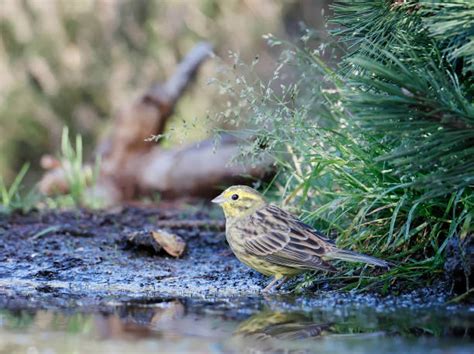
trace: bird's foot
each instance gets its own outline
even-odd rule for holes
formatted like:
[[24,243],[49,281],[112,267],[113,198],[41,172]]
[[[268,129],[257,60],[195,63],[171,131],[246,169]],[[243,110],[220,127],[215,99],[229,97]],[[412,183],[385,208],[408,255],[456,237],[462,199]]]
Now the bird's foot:
[[261,291],[264,293],[268,293],[274,291],[272,290],[277,290],[281,288],[281,287],[288,279],[288,277],[284,276],[275,276],[271,282]]

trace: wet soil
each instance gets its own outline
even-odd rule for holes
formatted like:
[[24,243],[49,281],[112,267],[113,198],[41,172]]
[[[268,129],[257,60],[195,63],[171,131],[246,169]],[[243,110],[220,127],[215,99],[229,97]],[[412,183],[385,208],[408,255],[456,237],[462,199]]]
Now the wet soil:
[[[125,299],[164,296],[178,297],[219,295],[224,296],[256,294],[265,282],[263,277],[239,263],[227,248],[222,227],[223,220],[210,219],[206,207],[186,214],[180,209],[168,208],[164,209],[131,207],[126,207],[118,212],[62,211],[36,212],[25,215],[16,214],[0,218],[0,302],[17,301],[25,297],[30,302],[61,304],[64,300],[72,305],[76,302],[95,301],[111,297]],[[127,235],[145,230],[152,230],[162,226],[183,238],[186,243],[186,251],[180,259],[176,259],[161,251],[157,253],[152,249],[136,247],[126,241]]]
[[[160,208],[128,206],[116,211],[89,211],[85,210],[32,212],[26,215],[16,214],[0,216],[0,308],[18,309],[59,308],[97,308],[114,301],[147,301],[154,299],[198,298],[213,301],[223,301],[229,304],[235,303],[237,299],[262,298],[261,289],[269,280],[240,263],[229,250],[225,240],[222,217],[207,205],[191,208],[185,208],[171,204]],[[379,297],[373,294],[340,293],[327,291],[299,296],[273,295],[282,305],[292,309],[329,308],[348,303],[375,308],[379,306],[414,307],[444,304],[448,298],[443,289],[432,288],[400,296]],[[179,259],[173,258],[163,251],[157,252],[151,247],[138,247],[127,242],[129,235],[159,228],[165,229],[183,238],[186,243],[186,250]]]
[[[240,263],[229,251],[223,231],[223,221],[206,205],[193,209],[170,206],[158,208],[126,207],[118,211],[48,211],[0,216],[0,338],[0,353],[22,353],[32,348],[53,353],[84,352],[150,353],[164,350],[168,352],[217,352],[222,353],[259,352],[290,352],[296,348],[297,352],[340,353],[400,353],[439,352],[441,347],[452,353],[471,353],[473,348],[474,306],[445,304],[449,298],[443,288],[420,289],[403,295],[382,297],[375,294],[342,293],[333,291],[310,292],[304,295],[282,293],[265,296],[259,291],[269,280]],[[177,259],[150,247],[140,247],[127,241],[129,235],[156,229],[165,229],[182,237],[187,244],[183,256]]]

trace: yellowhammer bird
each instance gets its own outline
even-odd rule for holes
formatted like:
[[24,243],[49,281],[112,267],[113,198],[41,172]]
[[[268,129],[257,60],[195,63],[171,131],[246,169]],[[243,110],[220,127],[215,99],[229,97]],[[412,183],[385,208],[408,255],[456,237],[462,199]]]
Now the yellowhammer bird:
[[280,286],[290,277],[309,270],[335,271],[335,268],[327,260],[335,259],[366,263],[383,267],[389,267],[388,263],[379,259],[347,250],[338,249],[332,241],[314,229],[299,220],[289,213],[272,204],[267,203],[262,195],[250,187],[237,185],[228,188],[212,201],[222,206],[226,219],[226,238],[232,250],[239,260],[250,267],[267,276],[275,277],[263,291],[270,291],[281,278]]

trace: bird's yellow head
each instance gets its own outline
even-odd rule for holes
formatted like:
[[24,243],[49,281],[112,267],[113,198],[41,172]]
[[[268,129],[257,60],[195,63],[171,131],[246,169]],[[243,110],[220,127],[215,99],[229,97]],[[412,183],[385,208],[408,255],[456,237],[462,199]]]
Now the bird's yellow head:
[[266,205],[266,202],[263,196],[255,190],[247,186],[239,185],[232,186],[223,191],[220,195],[213,199],[212,202],[221,205],[224,211],[226,218],[238,218],[247,216]]

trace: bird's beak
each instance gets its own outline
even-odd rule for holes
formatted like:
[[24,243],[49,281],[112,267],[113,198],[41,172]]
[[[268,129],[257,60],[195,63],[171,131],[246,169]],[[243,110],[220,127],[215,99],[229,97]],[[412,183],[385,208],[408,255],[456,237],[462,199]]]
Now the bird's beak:
[[221,194],[215,198],[211,201],[212,203],[221,204],[226,201],[226,198],[222,195],[224,194]]

